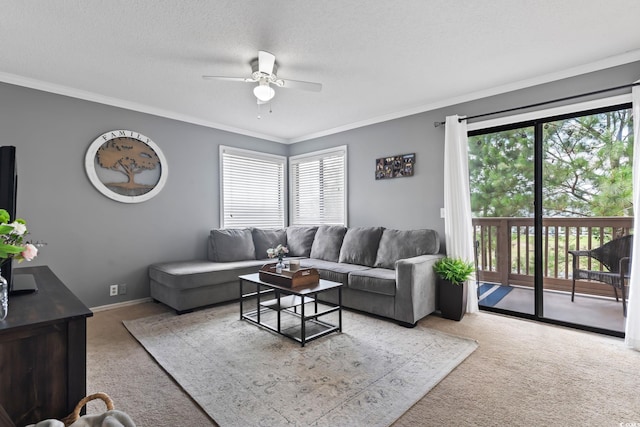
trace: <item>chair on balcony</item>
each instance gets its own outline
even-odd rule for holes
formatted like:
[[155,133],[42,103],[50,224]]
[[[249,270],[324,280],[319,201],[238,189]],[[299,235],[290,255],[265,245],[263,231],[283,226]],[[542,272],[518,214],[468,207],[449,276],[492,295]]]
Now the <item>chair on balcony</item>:
[[[601,282],[612,286],[617,301],[619,301],[617,289],[621,290],[623,314],[626,318],[626,296],[625,281],[629,276],[629,263],[631,252],[633,235],[628,235],[613,240],[605,244],[598,248],[590,250],[568,251],[573,257],[573,266],[572,289],[571,301],[573,302],[575,292],[576,280],[581,279],[591,280]],[[609,271],[591,270],[587,270],[579,268],[579,256],[588,256],[600,262]]]

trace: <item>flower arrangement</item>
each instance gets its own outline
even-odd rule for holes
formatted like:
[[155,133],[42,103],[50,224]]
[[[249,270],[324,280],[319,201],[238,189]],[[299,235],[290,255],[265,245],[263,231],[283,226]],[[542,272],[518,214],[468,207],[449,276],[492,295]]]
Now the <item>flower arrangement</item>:
[[282,245],[283,244],[279,244],[274,248],[270,248],[266,251],[269,258],[278,258],[279,262],[282,262],[283,256],[289,252],[288,248]]
[[0,209],[0,266],[9,259],[14,258],[20,262],[25,261],[30,261],[37,256],[38,250],[36,246],[28,242],[23,244],[24,237],[28,232],[25,219],[18,218],[11,222],[9,213],[4,209]]

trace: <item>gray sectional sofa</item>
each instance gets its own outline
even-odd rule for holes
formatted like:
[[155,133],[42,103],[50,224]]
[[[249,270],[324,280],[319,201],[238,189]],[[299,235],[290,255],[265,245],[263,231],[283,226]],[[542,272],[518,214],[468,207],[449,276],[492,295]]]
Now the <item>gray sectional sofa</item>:
[[[299,258],[301,267],[313,267],[319,271],[321,278],[343,283],[343,306],[392,319],[407,327],[436,310],[436,279],[432,265],[444,255],[439,254],[439,237],[436,231],[427,229],[413,230],[396,230],[379,227],[362,227],[320,226],[316,227],[288,227],[284,229],[216,229],[211,231],[208,240],[208,260],[168,262],[154,264],[149,267],[150,291],[151,297],[175,309],[179,314],[196,308],[239,298],[238,276],[257,272],[263,264],[274,261],[267,258],[266,249],[282,244],[289,248],[289,257]],[[326,298],[333,298],[332,293],[326,293]]]

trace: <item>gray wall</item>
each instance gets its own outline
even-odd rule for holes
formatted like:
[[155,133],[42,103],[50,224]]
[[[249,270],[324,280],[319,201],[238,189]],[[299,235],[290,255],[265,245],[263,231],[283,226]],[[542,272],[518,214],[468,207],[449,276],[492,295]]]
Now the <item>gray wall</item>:
[[[289,154],[294,155],[340,145],[347,145],[348,171],[348,226],[381,226],[400,229],[425,228],[444,229],[444,225],[440,217],[440,209],[443,205],[443,175],[442,168],[444,152],[442,129],[434,130],[433,121],[429,119],[427,114],[420,114],[352,130],[314,140],[294,144]],[[377,158],[416,152],[415,176],[380,180],[375,180],[375,162]]]
[[[46,265],[86,304],[91,307],[148,297],[147,266],[153,262],[206,258],[206,238],[210,229],[219,226],[219,193],[218,148],[221,144],[285,155],[288,149],[284,145],[122,109],[0,83],[0,145],[16,145],[19,181],[17,214],[27,220],[31,239],[48,242],[34,261],[19,266]],[[168,180],[163,190],[155,197],[143,203],[127,204],[109,199],[96,190],[87,177],[84,168],[84,156],[91,142],[103,133],[115,129],[128,129],[137,131],[151,138],[162,150],[168,163]],[[108,286],[115,283],[128,283],[127,295],[109,297]]]
[[[284,155],[293,155],[340,145],[348,145],[348,166],[349,226],[380,225],[398,229],[433,228],[443,234],[444,224],[439,212],[443,204],[443,128],[434,128],[433,123],[453,114],[470,115],[505,109],[631,82],[640,78],[640,62],[596,73],[394,120],[288,146],[109,106],[0,83],[0,145],[15,145],[17,149],[19,181],[18,214],[27,219],[32,239],[48,242],[36,260],[24,265],[48,265],[85,304],[92,307],[148,297],[147,265],[155,262],[204,258],[208,231],[219,226],[219,203],[218,148],[220,144]],[[161,148],[168,162],[169,178],[165,187],[154,199],[138,204],[123,204],[107,198],[94,189],[84,171],[84,156],[91,142],[102,133],[114,129],[131,129],[147,135]],[[376,181],[374,177],[375,158],[414,152],[416,156],[415,176]],[[114,283],[128,283],[128,295],[108,297],[108,286]]]

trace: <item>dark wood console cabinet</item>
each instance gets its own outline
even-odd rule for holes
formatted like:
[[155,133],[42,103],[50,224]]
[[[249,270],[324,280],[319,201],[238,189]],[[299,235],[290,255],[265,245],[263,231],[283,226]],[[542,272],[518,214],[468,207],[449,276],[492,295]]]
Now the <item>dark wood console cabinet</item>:
[[35,423],[48,418],[60,419],[70,414],[86,393],[86,318],[94,315],[55,275],[47,266],[14,268],[14,275],[33,274],[39,292],[17,295],[11,295],[9,299],[9,313],[6,319],[0,322],[0,403],[14,423],[19,426]]

